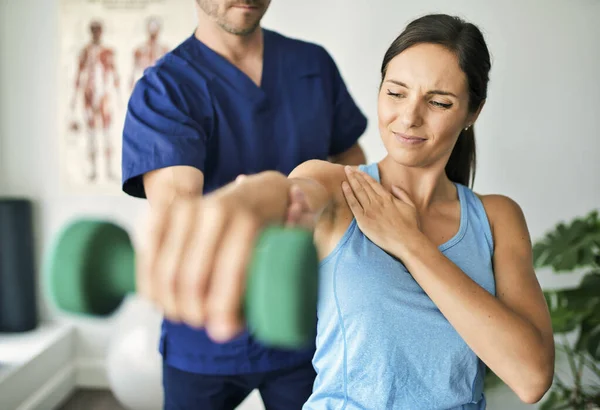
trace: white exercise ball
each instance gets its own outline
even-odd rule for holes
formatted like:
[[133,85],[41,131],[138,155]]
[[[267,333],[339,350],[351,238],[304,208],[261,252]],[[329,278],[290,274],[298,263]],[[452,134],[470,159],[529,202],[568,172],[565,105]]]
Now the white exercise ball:
[[107,375],[111,391],[120,403],[129,410],[161,410],[163,406],[162,369],[162,358],[158,349],[162,316],[149,302],[135,295],[131,295],[125,298],[122,306],[116,314],[116,321],[114,331],[108,346],[106,364]]

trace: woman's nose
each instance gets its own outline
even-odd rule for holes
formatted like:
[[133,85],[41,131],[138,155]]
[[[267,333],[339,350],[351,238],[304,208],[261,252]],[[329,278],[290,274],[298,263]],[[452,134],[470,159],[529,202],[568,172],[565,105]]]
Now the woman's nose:
[[402,111],[399,117],[400,117],[402,125],[408,130],[408,129],[420,126],[423,120],[421,110],[420,102],[413,99],[407,99],[406,103],[401,106]]

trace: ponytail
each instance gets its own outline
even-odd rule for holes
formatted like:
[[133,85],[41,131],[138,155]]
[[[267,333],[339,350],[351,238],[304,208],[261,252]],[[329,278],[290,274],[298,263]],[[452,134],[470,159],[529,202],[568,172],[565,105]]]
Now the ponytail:
[[476,153],[475,138],[473,125],[466,130],[462,130],[454,147],[445,169],[448,178],[452,181],[472,188],[475,177],[476,163]]

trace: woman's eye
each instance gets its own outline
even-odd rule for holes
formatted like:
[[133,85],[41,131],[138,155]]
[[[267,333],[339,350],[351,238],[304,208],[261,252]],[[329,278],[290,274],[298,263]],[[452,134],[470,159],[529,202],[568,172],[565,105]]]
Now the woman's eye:
[[388,89],[387,92],[388,95],[396,98],[400,98],[403,97],[403,94],[397,93],[395,93]]
[[438,107],[447,109],[451,107],[453,105],[450,103],[443,103],[436,101],[431,101],[430,103],[433,105]]

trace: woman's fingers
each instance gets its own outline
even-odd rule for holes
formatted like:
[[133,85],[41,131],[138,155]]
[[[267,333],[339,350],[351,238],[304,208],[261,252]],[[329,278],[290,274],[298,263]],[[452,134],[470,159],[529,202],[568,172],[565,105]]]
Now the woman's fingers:
[[413,207],[415,207],[415,206],[411,199],[406,192],[402,189],[394,185],[392,185],[392,192],[396,198],[397,198],[404,202]]
[[383,198],[389,198],[389,194],[382,185],[373,178],[368,174],[364,172],[360,171],[355,172],[360,175],[364,180],[366,183],[372,190],[374,194]]
[[342,189],[346,200],[349,207],[351,211],[357,219],[361,217],[365,211],[357,199],[351,186],[347,181],[342,181]]
[[368,206],[371,202],[370,194],[372,191],[365,182],[363,178],[361,178],[357,171],[353,170],[350,166],[346,166],[345,168],[347,180],[351,187],[353,192],[356,199],[361,205]]

